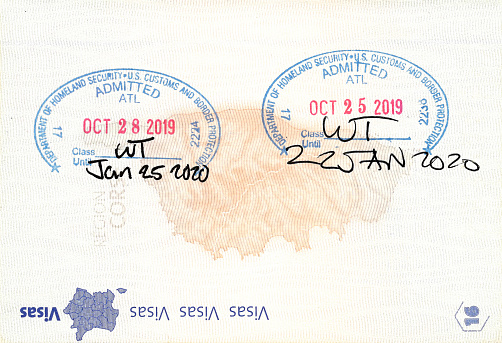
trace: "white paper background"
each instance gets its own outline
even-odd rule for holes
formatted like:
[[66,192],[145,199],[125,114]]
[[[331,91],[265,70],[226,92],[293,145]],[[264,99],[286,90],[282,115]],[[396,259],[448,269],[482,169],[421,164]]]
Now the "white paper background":
[[[117,294],[113,306],[121,311],[114,332],[95,329],[85,334],[84,342],[223,341],[459,342],[501,341],[501,155],[500,4],[486,1],[424,1],[295,2],[273,1],[252,2],[68,1],[3,1],[1,15],[1,147],[1,270],[0,337],[7,342],[64,342],[76,340],[69,317],[61,312],[78,286],[90,292],[112,290]],[[75,77],[100,69],[127,67],[149,69],[169,74],[190,84],[206,96],[217,111],[232,108],[259,108],[268,85],[285,69],[308,56],[339,49],[366,49],[391,53],[414,62],[435,77],[449,98],[450,126],[435,153],[444,156],[456,151],[482,165],[478,174],[458,170],[436,173],[418,168],[397,187],[388,214],[376,224],[352,222],[342,242],[322,228],[311,230],[311,249],[297,252],[281,238],[273,238],[262,256],[242,258],[232,250],[216,261],[203,249],[172,235],[172,228],[160,208],[157,192],[138,181],[126,189],[127,226],[106,232],[107,246],[94,246],[94,228],[89,223],[93,191],[110,186],[87,178],[89,184],[77,183],[71,175],[54,175],[40,157],[33,139],[33,122],[40,104],[56,88]],[[453,316],[463,300],[477,305],[491,317],[481,333],[462,332]],[[271,321],[228,318],[231,305],[266,305]],[[179,318],[179,306],[218,306],[220,322]],[[58,306],[62,322],[44,322],[40,319],[20,318],[21,306]],[[130,306],[167,306],[170,322],[130,318]],[[128,292],[119,296],[116,287],[128,288]]]

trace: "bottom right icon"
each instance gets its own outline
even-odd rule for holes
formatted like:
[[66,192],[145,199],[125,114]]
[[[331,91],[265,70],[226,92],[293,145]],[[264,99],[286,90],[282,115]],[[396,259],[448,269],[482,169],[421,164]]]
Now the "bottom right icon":
[[463,301],[455,314],[456,320],[464,332],[477,332],[482,331],[486,323],[490,317],[483,314],[480,310],[478,306],[474,305],[466,306]]

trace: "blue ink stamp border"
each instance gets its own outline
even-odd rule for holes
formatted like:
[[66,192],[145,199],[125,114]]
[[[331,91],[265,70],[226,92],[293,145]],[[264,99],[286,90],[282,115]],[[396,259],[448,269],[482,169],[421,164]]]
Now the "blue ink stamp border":
[[[269,98],[273,87],[279,79],[296,67],[308,61],[324,55],[340,53],[373,53],[385,55],[401,60],[417,68],[426,75],[436,84],[444,99],[446,105],[444,125],[442,127],[441,133],[439,136],[435,136],[434,144],[428,146],[422,149],[430,153],[437,145],[441,141],[448,126],[449,120],[449,107],[448,100],[445,93],[440,84],[436,81],[434,77],[422,68],[414,63],[401,57],[391,54],[373,50],[345,50],[336,50],[318,54],[304,59],[289,67],[276,77],[268,88],[263,99],[262,106],[262,122],[265,132],[272,143],[281,151],[281,155],[286,152],[286,145],[282,146],[275,142],[268,129],[265,120],[265,111],[267,99]],[[432,133],[429,136],[429,138],[435,133],[433,125]],[[300,75],[296,77],[302,77]]]
[[[37,128],[41,113],[46,114],[48,117],[52,111],[47,107],[48,101],[56,94],[65,87],[76,81],[87,77],[91,75],[100,73],[121,71],[128,72],[143,72],[152,73],[165,76],[166,77],[176,81],[192,89],[207,103],[215,117],[218,125],[218,132],[217,143],[211,158],[205,163],[207,165],[213,160],[220,146],[221,132],[221,127],[220,120],[216,111],[212,105],[205,96],[189,84],[177,78],[164,73],[146,69],[130,68],[114,68],[110,69],[104,69],[84,74],[74,78],[60,86],[55,90],[45,99],[37,112],[34,123],[34,138],[37,149],[44,161],[52,168],[52,172],[56,171],[59,173],[58,167],[62,167],[54,162],[49,161],[47,157],[42,153],[37,136]],[[45,113],[44,110],[48,110],[48,113]]]

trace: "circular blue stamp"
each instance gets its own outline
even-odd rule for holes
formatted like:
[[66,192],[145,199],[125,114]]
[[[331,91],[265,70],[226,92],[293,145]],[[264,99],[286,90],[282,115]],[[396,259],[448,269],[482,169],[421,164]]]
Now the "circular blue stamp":
[[127,68],[119,68],[96,71],[74,78],[52,92],[41,105],[36,116],[34,126],[34,137],[37,148],[42,158],[55,172],[89,166],[88,161],[100,158],[117,158],[114,154],[114,149],[119,143],[125,148],[129,142],[141,142],[141,151],[138,143],[135,154],[131,153],[134,147],[129,146],[128,158],[146,158],[166,163],[173,162],[203,166],[211,162],[218,150],[221,133],[220,121],[216,112],[208,100],[192,86],[172,76],[155,71]]
[[[299,62],[287,69],[276,78],[267,90],[262,103],[262,120],[264,128],[271,142],[284,153],[289,145],[301,145],[305,148],[315,149],[339,144],[343,138],[326,137],[323,131],[323,123],[328,121],[332,127],[340,126],[339,132],[351,132],[358,121],[360,132],[351,138],[358,140],[378,140],[390,145],[408,146],[415,149],[419,148],[429,152],[440,142],[448,125],[449,112],[447,97],[439,84],[432,76],[419,66],[403,58],[383,52],[364,50],[339,50],[313,56]],[[371,122],[371,131],[366,127],[357,119],[364,119]],[[384,118],[389,120],[370,120]]]

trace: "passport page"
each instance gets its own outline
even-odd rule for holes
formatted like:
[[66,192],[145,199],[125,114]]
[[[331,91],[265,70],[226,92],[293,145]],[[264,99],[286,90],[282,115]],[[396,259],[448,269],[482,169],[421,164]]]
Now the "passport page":
[[500,3],[496,1],[153,1],[135,0],[119,1],[3,0],[1,12],[1,121],[0,342],[501,342],[502,277],[501,230],[501,40]]

